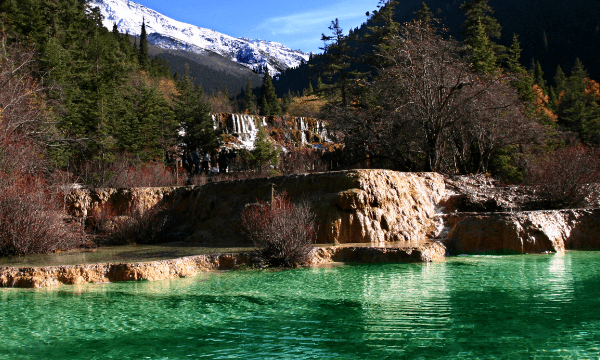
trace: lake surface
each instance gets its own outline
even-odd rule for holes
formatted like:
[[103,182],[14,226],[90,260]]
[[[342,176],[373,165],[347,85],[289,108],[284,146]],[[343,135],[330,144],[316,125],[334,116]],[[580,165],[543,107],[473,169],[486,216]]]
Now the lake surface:
[[283,271],[240,271],[206,274],[191,278],[165,281],[73,286],[64,286],[49,290],[0,289],[0,359],[259,359],[270,358],[305,359],[598,359],[600,355],[600,252],[570,252],[565,255],[470,256],[450,258],[444,263],[352,265]]

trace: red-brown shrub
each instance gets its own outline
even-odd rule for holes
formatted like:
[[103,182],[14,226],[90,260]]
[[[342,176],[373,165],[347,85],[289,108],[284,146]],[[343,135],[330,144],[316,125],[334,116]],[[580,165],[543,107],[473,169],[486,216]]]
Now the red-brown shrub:
[[162,206],[156,206],[151,209],[143,211],[133,204],[125,213],[120,214],[109,204],[105,204],[90,211],[86,220],[86,230],[98,236],[96,242],[103,245],[144,244],[148,244],[172,241],[172,234],[168,233],[173,222],[172,214]]
[[248,205],[242,213],[242,228],[248,239],[252,241],[258,249],[264,261],[273,266],[292,266],[305,263],[308,259],[313,244],[316,238],[315,216],[308,203],[304,201],[297,205],[292,202],[285,192],[275,195],[271,203],[260,202]]
[[165,165],[159,162],[152,162],[141,165],[136,165],[125,155],[117,157],[112,163],[107,163],[95,160],[90,160],[78,165],[75,170],[79,177],[78,182],[95,187],[123,188],[140,187],[154,187],[183,185],[188,177],[184,174],[176,174],[171,167]]
[[84,244],[84,234],[78,222],[68,222],[66,214],[61,207],[61,201],[47,192],[48,187],[44,180],[37,178],[22,177],[18,183],[0,187],[0,256],[9,255],[16,255],[51,252],[57,250],[64,250],[78,247]]
[[71,221],[62,207],[59,186],[54,187],[47,181],[50,177],[50,168],[45,160],[45,147],[42,140],[57,132],[52,127],[53,122],[47,121],[45,109],[51,108],[43,95],[46,89],[41,85],[44,75],[35,70],[36,56],[34,51],[16,44],[8,46],[5,37],[1,35],[0,40],[0,238],[0,256],[50,252],[56,250],[78,247],[84,243],[84,237],[79,222]]
[[583,146],[576,146],[558,150],[551,154],[545,156],[529,166],[527,172],[527,182],[535,188],[538,196],[545,202],[549,208],[561,208],[582,206],[587,196],[592,190],[593,186],[600,180],[600,159],[597,151]]

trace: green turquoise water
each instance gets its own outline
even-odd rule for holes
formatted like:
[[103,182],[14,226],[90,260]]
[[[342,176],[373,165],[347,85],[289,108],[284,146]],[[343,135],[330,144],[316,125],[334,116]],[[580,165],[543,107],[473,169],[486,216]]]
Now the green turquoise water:
[[445,263],[356,265],[281,271],[239,271],[209,274],[191,278],[165,281],[76,286],[64,286],[51,290],[0,289],[0,359],[383,359],[599,359],[600,352],[600,252],[572,252],[565,255],[473,256],[450,258]]

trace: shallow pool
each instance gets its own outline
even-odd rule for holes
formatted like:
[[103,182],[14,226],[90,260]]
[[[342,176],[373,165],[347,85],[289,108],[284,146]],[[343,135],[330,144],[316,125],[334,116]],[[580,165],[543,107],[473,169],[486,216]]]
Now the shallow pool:
[[451,258],[443,263],[411,264],[352,265],[283,271],[240,271],[205,274],[197,277],[165,281],[76,286],[64,286],[50,290],[0,289],[0,359],[213,359],[238,358],[255,359],[274,358],[297,359],[457,359],[579,359],[600,357],[600,252],[572,252],[565,255],[472,256]]

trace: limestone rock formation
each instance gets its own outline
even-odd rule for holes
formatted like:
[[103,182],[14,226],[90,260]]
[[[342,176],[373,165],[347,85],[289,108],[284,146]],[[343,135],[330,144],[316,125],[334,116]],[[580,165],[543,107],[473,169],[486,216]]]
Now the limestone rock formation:
[[101,188],[85,188],[72,190],[65,195],[65,204],[70,215],[81,218],[86,218],[91,212],[99,210],[108,211],[115,215],[123,215],[133,210],[145,211],[155,206],[166,197],[179,188],[174,187],[165,187],[161,188],[139,188],[123,189]]
[[[209,183],[201,187],[165,188],[76,190],[66,198],[72,215],[83,217],[98,207],[107,207],[114,210],[115,216],[132,207],[144,210],[161,204],[171,208],[177,221],[177,232],[182,240],[220,246],[247,246],[239,227],[241,212],[248,203],[270,200],[272,186],[277,191],[285,191],[294,199],[306,197],[312,204],[318,220],[318,243],[338,244],[353,243],[383,244],[393,241],[418,241],[435,238],[447,245],[450,254],[469,253],[522,253],[561,252],[567,249],[600,249],[600,210],[584,209],[552,211],[506,211],[527,208],[536,202],[514,187],[498,187],[491,179],[480,177],[448,178],[432,173],[404,173],[382,170],[354,170],[348,171],[213,183]],[[461,212],[467,209],[479,212]]]
[[[77,284],[148,280],[160,280],[191,276],[201,272],[220,270],[230,270],[240,266],[248,266],[253,264],[253,255],[245,253],[239,254],[220,254],[191,256],[177,259],[135,263],[130,263],[58,266],[37,268],[26,268],[0,267],[0,287],[14,287],[35,288],[50,287],[65,284]],[[439,243],[426,243],[416,247],[390,248],[347,247],[318,247],[313,250],[310,264],[315,265],[337,262],[421,262],[441,261],[444,257],[445,248]]]
[[551,252],[562,253],[566,249],[600,249],[600,218],[600,209],[571,209],[569,210],[516,212],[512,213],[464,213],[452,214],[445,217],[445,221],[448,231],[443,240],[451,254],[474,253],[536,253]]
[[177,224],[177,232],[185,235],[179,240],[224,246],[246,245],[240,229],[240,215],[247,204],[271,199],[272,188],[279,192],[285,191],[294,199],[306,198],[312,205],[316,214],[319,228],[317,242],[333,244],[344,243],[366,243],[379,244],[392,241],[416,241],[434,237],[441,226],[435,207],[444,194],[444,180],[441,175],[432,173],[403,173],[385,170],[352,170],[347,171],[288,176],[209,183],[200,187],[121,190],[79,190],[69,195],[70,207],[72,215],[84,216],[94,208],[105,207],[115,209],[115,215],[123,215],[122,211],[134,205],[143,210],[159,204],[167,204],[174,214]]

